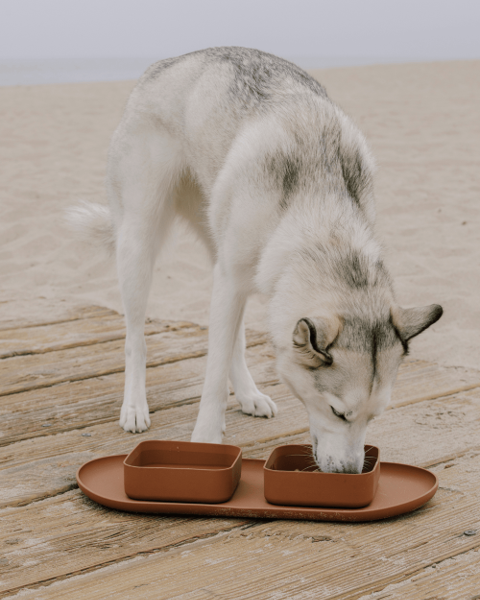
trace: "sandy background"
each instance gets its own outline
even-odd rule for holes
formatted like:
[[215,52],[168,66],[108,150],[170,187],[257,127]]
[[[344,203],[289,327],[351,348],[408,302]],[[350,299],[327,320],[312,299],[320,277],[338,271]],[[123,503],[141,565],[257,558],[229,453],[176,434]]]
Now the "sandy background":
[[[387,259],[396,282],[397,298],[405,306],[439,303],[445,308],[444,318],[412,343],[412,355],[448,365],[480,369],[480,61],[343,68],[312,72],[326,86],[330,96],[352,116],[367,137],[379,166],[376,182],[378,213],[378,232],[387,249]],[[37,296],[100,304],[122,311],[114,264],[86,243],[75,240],[62,224],[62,210],[80,198],[105,202],[104,183],[107,146],[134,82],[0,87],[0,301],[13,298],[34,302]],[[210,266],[204,249],[184,231],[178,231],[176,245],[157,264],[148,311],[150,317],[175,319],[183,318],[207,325],[211,280]],[[248,306],[247,325],[263,329],[264,299],[254,297]]]

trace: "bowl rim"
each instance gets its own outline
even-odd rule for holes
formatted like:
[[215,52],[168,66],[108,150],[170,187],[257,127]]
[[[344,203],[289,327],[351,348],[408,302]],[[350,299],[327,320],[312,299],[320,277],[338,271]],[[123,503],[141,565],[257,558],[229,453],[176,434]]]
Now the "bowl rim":
[[[229,444],[215,444],[200,442],[193,442],[170,440],[142,440],[127,454],[123,462],[125,468],[143,470],[181,471],[186,473],[191,472],[212,472],[217,473],[232,470],[235,466],[242,458],[242,449],[237,446]],[[183,445],[195,444],[197,446],[203,446],[214,447],[220,451],[216,454],[222,454],[221,449],[231,449],[236,451],[236,455],[232,462],[229,466],[225,467],[208,468],[207,466],[201,468],[195,467],[166,466],[160,465],[152,466],[134,465],[127,462],[133,454],[143,445],[148,443],[175,443]],[[193,453],[193,448],[189,450]],[[185,450],[189,447],[187,446]]]
[[303,472],[278,469],[274,469],[268,466],[268,464],[275,452],[279,449],[293,446],[312,447],[312,444],[285,444],[276,447],[272,450],[264,465],[264,471],[267,471],[271,473],[287,473],[294,474],[294,476],[314,476],[318,478],[318,476],[341,476],[360,477],[371,476],[376,470],[380,468],[380,451],[379,447],[373,444],[364,444],[365,451],[372,449],[376,449],[376,456],[372,457],[375,461],[373,468],[366,472],[358,473],[337,473],[317,471],[307,471]]

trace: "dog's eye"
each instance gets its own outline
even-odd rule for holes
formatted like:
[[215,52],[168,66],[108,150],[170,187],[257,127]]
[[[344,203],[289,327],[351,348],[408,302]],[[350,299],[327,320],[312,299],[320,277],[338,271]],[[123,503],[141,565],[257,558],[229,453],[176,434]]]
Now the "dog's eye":
[[332,405],[331,408],[334,415],[341,419],[345,421],[347,420],[345,414],[338,412]]

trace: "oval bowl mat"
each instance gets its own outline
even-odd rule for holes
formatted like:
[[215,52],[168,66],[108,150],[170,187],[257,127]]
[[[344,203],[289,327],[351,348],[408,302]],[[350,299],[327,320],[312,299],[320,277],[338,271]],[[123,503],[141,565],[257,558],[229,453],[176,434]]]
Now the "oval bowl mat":
[[215,504],[151,501],[134,500],[129,498],[124,491],[124,472],[123,461],[127,455],[123,454],[94,459],[81,466],[77,473],[77,481],[80,488],[89,498],[102,505],[122,511],[167,514],[187,514],[226,517],[271,518],[328,521],[372,521],[399,515],[412,511],[420,507],[433,497],[438,487],[437,477],[428,470],[413,466],[396,463],[380,462],[380,478],[376,494],[371,504],[363,508],[345,509],[270,505],[264,498],[263,483],[264,478],[263,473],[264,460],[243,459],[241,480],[232,498],[225,503]]

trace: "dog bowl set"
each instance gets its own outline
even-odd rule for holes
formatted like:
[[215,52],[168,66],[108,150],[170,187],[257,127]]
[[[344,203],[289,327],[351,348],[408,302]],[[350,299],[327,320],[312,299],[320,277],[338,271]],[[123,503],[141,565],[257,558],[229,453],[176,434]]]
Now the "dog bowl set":
[[437,477],[429,471],[418,467],[396,463],[380,462],[378,447],[365,445],[367,466],[361,474],[325,473],[317,471],[310,446],[288,445],[277,447],[267,460],[243,459],[241,449],[237,446],[173,441],[142,441],[127,455],[108,456],[90,461],[78,469],[77,480],[80,488],[89,498],[107,507],[125,511],[150,513],[206,515],[224,517],[274,518],[331,521],[369,521],[391,517],[415,510],[432,498],[438,487]]

